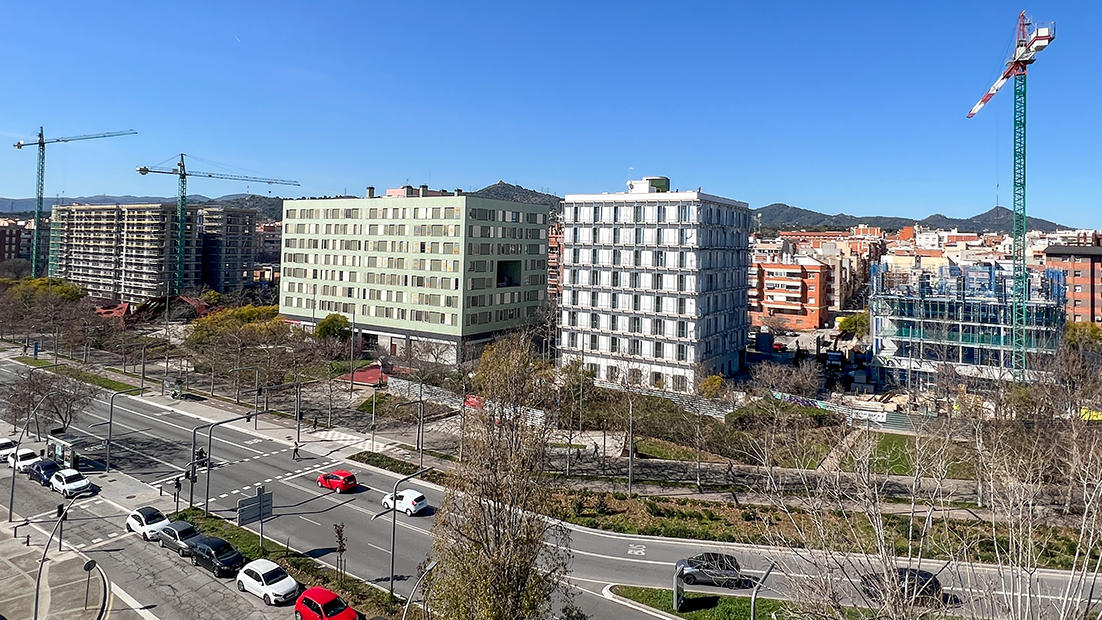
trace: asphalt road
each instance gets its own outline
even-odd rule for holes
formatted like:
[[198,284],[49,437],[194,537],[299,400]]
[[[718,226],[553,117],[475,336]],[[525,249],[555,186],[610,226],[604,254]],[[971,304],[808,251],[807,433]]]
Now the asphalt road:
[[[277,438],[232,427],[218,427],[211,445],[210,510],[232,519],[239,499],[253,495],[259,485],[274,493],[274,517],[264,523],[265,536],[325,562],[333,563],[335,554],[334,523],[345,523],[349,542],[345,557],[347,570],[362,579],[386,587],[390,579],[391,518],[370,519],[381,510],[380,498],[391,489],[399,476],[339,460],[330,455],[302,452],[301,461],[291,459],[290,433]],[[601,590],[610,583],[670,588],[675,561],[702,551],[725,551],[737,556],[751,578],[762,574],[772,561],[781,564],[770,578],[765,595],[784,597],[822,577],[805,552],[773,548],[613,534],[573,527],[571,581],[577,592],[577,604],[595,619],[644,618],[645,614],[600,597]],[[78,526],[69,535],[109,541],[109,529],[120,534],[126,510],[142,505],[141,500],[168,502],[154,490],[158,485],[171,490],[173,480],[182,475],[190,459],[192,428],[205,422],[196,416],[126,396],[115,398],[112,466],[143,483],[119,503],[86,501],[96,527],[86,533]],[[942,582],[968,615],[998,617],[1000,601],[1013,599],[1021,589],[1012,578],[986,566],[952,565],[938,573]],[[416,569],[431,549],[432,510],[413,517],[398,514],[394,592],[406,597],[416,578]],[[1067,582],[1067,572],[1039,571],[1033,585],[1033,600],[1049,609],[1061,597]],[[339,494],[316,487],[318,473],[346,467],[356,473],[361,486],[355,493]],[[102,438],[106,436],[107,400],[90,405],[72,431]],[[857,600],[856,573],[836,571],[827,577]],[[0,382],[7,383],[27,371],[24,366],[0,360]],[[439,506],[442,494],[432,486],[414,483],[408,485],[424,492],[431,506]],[[51,510],[59,496],[47,494],[47,504],[31,500],[33,515]],[[207,479],[201,474],[194,490],[196,504],[203,504]],[[125,476],[93,478],[99,485],[121,485]],[[25,492],[44,492],[21,484],[15,509],[19,514]],[[112,555],[134,553],[132,544],[113,550]],[[927,561],[921,567],[937,572],[943,563]],[[182,504],[186,506],[190,488],[184,481]],[[146,545],[137,557],[139,567],[150,545]],[[262,420],[263,429],[272,430],[274,426]],[[199,588],[199,593],[222,591]],[[124,561],[118,569],[127,575]],[[0,487],[6,498],[6,481]]]

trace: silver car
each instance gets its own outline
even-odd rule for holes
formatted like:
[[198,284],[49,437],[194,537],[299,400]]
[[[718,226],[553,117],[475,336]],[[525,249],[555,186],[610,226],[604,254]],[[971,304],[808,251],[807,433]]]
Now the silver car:
[[686,559],[677,560],[676,567],[683,567],[682,580],[687,585],[701,584],[735,588],[741,583],[740,566],[736,558],[729,555],[717,553],[702,553]]
[[170,523],[157,533],[160,547],[170,549],[178,553],[182,557],[191,555],[194,547],[204,536],[189,523],[184,521],[175,521]]

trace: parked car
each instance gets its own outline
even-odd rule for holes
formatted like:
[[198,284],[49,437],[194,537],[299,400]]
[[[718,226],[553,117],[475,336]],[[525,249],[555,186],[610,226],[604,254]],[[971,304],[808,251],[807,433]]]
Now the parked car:
[[788,345],[776,341],[773,345],[773,350],[778,353],[786,350]]
[[325,588],[319,587],[311,587],[302,593],[297,600],[295,606],[295,620],[359,620],[363,617],[350,607],[335,593]]
[[717,553],[702,553],[686,559],[678,560],[675,566],[683,568],[682,579],[686,585],[705,584],[734,588],[741,580],[740,566],[736,558],[729,555]]
[[[944,600],[943,588],[936,576],[928,571],[911,568],[897,568],[894,574],[873,573],[860,575],[860,589],[872,602],[881,603],[894,601],[896,597],[905,604],[929,606],[940,606]],[[895,595],[891,594],[895,588]]]
[[78,471],[74,469],[63,469],[54,473],[50,480],[50,484],[51,490],[61,493],[66,498],[70,498],[80,494],[92,492],[91,481]]
[[41,459],[36,451],[26,448],[20,448],[16,451],[11,453],[7,458],[9,466],[20,472],[26,473],[30,467]]
[[280,604],[294,600],[300,588],[300,584],[281,567],[277,564],[267,559],[259,559],[248,563],[238,572],[236,584],[239,591],[251,593],[261,598],[267,606]]
[[337,470],[332,472],[320,475],[317,479],[317,483],[320,488],[328,488],[333,490],[337,493],[341,493],[353,491],[359,486],[355,475],[348,471],[344,470]]
[[7,460],[8,456],[14,452],[15,452],[18,446],[14,441],[8,438],[0,438],[0,458]]
[[165,515],[155,508],[146,506],[138,509],[132,512],[127,518],[125,526],[127,532],[136,532],[140,534],[144,540],[148,541],[157,537],[160,530],[166,527],[170,523]]
[[382,501],[382,506],[387,509],[394,507],[397,511],[404,512],[408,517],[419,512],[427,507],[427,501],[424,495],[420,492],[414,489],[403,489],[398,492],[396,506],[393,494],[389,493],[383,496]]
[[55,473],[61,469],[57,463],[48,459],[41,459],[33,464],[27,471],[30,480],[35,481],[44,486],[49,486],[51,477]]
[[215,577],[221,577],[225,574],[234,574],[244,565],[244,556],[229,543],[221,538],[213,537],[204,537],[195,544],[191,558],[193,565],[204,567],[211,571]]
[[157,533],[160,546],[175,551],[182,557],[192,554],[194,546],[204,537],[190,523],[183,521],[175,521],[168,524]]

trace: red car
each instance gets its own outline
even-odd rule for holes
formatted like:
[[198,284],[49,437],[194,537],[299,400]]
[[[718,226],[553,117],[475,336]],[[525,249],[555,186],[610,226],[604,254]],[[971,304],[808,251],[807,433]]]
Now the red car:
[[358,485],[355,475],[348,471],[344,470],[337,470],[330,473],[323,474],[318,477],[317,483],[320,488],[328,488],[340,493],[354,491]]
[[311,587],[303,592],[296,601],[295,608],[295,620],[358,620],[363,617],[350,607],[336,593],[321,587]]

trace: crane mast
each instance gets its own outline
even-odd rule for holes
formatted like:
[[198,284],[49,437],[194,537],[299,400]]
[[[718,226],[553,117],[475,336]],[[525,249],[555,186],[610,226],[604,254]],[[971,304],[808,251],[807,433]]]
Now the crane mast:
[[176,242],[173,272],[170,280],[166,277],[166,300],[169,295],[179,295],[184,291],[186,270],[186,210],[187,180],[189,176],[206,178],[296,186],[300,185],[298,181],[216,173],[187,171],[185,161],[185,154],[181,153],[178,165],[174,168],[166,168],[143,166],[137,168],[137,172],[142,175],[152,173],[178,175],[178,196],[176,214]]
[[1055,24],[1035,24],[1028,19],[1023,10],[1018,19],[1015,50],[1011,58],[1007,61],[1007,68],[991,88],[969,112],[967,117],[972,118],[998,91],[1012,77],[1014,81],[1013,138],[1013,233],[1012,350],[1012,371],[1015,381],[1024,382],[1027,365],[1026,351],[1028,343],[1026,328],[1028,321],[1029,277],[1025,259],[1027,223],[1026,206],[1026,122],[1027,66],[1036,61],[1036,54],[1046,48],[1055,37]]
[[34,230],[32,240],[32,276],[38,277],[42,266],[41,241],[44,188],[45,154],[47,144],[68,142],[136,134],[138,132],[131,130],[46,139],[44,135],[44,130],[41,126],[34,142],[19,141],[12,145],[20,151],[25,146],[29,146],[33,144],[38,146],[36,197],[34,216]]

